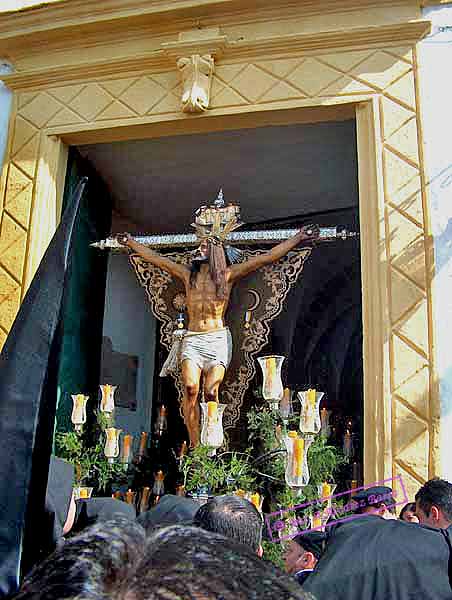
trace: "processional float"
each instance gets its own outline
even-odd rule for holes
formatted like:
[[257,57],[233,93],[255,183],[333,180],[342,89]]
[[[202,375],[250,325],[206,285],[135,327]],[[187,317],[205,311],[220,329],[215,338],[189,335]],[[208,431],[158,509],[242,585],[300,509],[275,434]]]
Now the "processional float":
[[[227,405],[224,417],[225,428],[232,428],[239,419],[244,395],[255,373],[255,358],[269,340],[269,323],[281,313],[286,296],[302,271],[304,263],[311,253],[311,248],[305,246],[291,252],[277,263],[263,268],[234,285],[228,316],[228,322],[234,341],[233,357],[223,383],[223,396]],[[213,230],[221,231],[221,241],[230,262],[239,262],[261,252],[255,247],[276,244],[292,237],[298,233],[299,229],[292,228],[260,230],[236,230],[242,226],[239,205],[225,203],[221,189],[213,204],[201,207],[195,212],[194,233],[185,233],[154,235],[139,235],[131,237],[137,242],[152,249],[168,251],[164,254],[173,260],[188,265],[191,261],[193,248],[198,247],[203,236],[212,236]],[[141,285],[145,288],[154,316],[162,322],[160,333],[162,345],[170,351],[175,329],[184,327],[185,291],[180,283],[132,253],[129,258]],[[359,234],[337,226],[319,228],[319,235],[315,243],[332,242],[358,238]],[[116,252],[128,251],[114,236],[91,244],[94,248]],[[181,398],[182,389],[176,377],[175,382]]]

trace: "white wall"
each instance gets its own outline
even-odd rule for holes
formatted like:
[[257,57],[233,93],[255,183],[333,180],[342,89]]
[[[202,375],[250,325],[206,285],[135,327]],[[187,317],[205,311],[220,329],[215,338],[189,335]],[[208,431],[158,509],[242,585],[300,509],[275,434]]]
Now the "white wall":
[[[0,173],[3,166],[3,161],[5,154],[8,137],[9,122],[12,102],[12,93],[0,79]],[[13,69],[9,63],[0,60],[0,75],[11,73]]]
[[149,431],[152,412],[152,402],[155,350],[156,321],[151,312],[144,290],[139,284],[126,254],[111,254],[109,258],[106,291],[106,301],[104,315],[103,335],[111,338],[114,351],[139,357],[137,380],[137,411],[132,411],[118,406],[115,414],[117,427],[122,428],[124,433],[131,433],[137,436],[143,431]]
[[441,408],[441,445],[442,477],[452,481],[452,324],[452,79],[451,75],[452,55],[452,5],[424,8],[423,17],[432,20],[432,34],[420,44],[419,51],[421,104],[423,124],[424,147],[429,193],[431,222],[434,240],[436,272],[434,282],[434,319],[436,350],[435,356],[440,388]]

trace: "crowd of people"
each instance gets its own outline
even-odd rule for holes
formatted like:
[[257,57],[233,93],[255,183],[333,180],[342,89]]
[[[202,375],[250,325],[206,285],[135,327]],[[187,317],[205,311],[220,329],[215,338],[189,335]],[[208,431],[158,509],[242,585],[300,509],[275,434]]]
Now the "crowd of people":
[[15,600],[91,599],[146,600],[274,599],[397,600],[444,600],[452,598],[452,484],[442,479],[431,479],[420,488],[413,502],[406,505],[397,516],[390,487],[371,487],[355,494],[356,518],[329,522],[324,531],[300,531],[283,543],[284,569],[279,569],[266,559],[261,543],[267,532],[262,515],[248,500],[237,496],[216,496],[201,506],[189,498],[170,495],[163,496],[156,506],[136,518],[132,507],[118,500],[108,499],[81,500],[74,504],[58,481],[65,468],[61,461],[52,460],[47,499],[48,527],[52,524],[48,538],[53,544],[36,539],[41,554],[38,562],[25,577]]

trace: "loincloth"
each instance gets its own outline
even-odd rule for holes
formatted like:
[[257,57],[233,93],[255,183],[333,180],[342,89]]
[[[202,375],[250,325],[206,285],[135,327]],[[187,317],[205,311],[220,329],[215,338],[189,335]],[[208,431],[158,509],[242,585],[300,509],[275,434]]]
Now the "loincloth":
[[184,360],[189,360],[196,364],[203,371],[207,371],[218,365],[222,365],[226,370],[229,365],[232,355],[232,337],[229,328],[225,327],[217,330],[206,332],[196,332],[184,330],[175,330],[174,335],[173,344],[170,353],[161,370],[160,376],[165,376],[170,373],[179,370],[180,366]]

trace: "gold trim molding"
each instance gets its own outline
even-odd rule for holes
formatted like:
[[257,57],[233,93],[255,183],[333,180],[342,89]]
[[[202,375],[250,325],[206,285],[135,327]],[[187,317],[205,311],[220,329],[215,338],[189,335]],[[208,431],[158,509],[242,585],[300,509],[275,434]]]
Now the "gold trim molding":
[[107,77],[118,78],[125,76],[164,71],[175,67],[174,59],[184,54],[200,54],[194,50],[201,48],[209,48],[221,55],[223,60],[229,59],[237,61],[255,56],[263,56],[270,57],[289,52],[295,54],[314,52],[320,50],[325,52],[364,47],[393,46],[416,43],[430,32],[431,24],[429,20],[370,27],[360,27],[330,31],[264,37],[254,40],[230,41],[224,36],[198,41],[177,42],[164,44],[162,49],[144,54],[116,59],[106,59],[13,73],[1,77],[10,89],[17,91],[46,87],[64,83],[74,83]]

